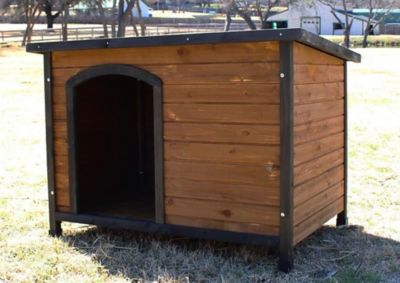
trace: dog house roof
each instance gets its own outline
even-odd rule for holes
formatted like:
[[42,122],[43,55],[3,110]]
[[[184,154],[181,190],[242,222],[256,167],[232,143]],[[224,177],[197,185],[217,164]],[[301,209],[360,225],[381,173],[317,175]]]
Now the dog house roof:
[[114,48],[129,48],[151,46],[186,45],[191,44],[212,44],[219,43],[242,42],[273,41],[296,41],[307,45],[347,61],[360,62],[362,57],[359,54],[310,32],[302,29],[279,29],[275,30],[236,31],[229,32],[182,34],[158,36],[120,38],[84,40],[61,42],[29,43],[26,48],[27,52],[44,53],[54,51]]

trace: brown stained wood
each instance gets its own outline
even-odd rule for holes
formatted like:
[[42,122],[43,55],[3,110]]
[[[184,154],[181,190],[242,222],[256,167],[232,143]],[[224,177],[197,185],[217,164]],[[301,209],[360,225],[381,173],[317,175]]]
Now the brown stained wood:
[[294,85],[294,104],[302,104],[315,103],[327,101],[338,100],[342,99],[344,96],[344,82],[336,82],[332,83],[324,83],[301,85]]
[[57,205],[66,206],[70,206],[70,195],[68,190],[62,189],[57,189],[56,187],[55,197],[56,195],[56,203]]
[[56,210],[58,212],[65,212],[67,213],[72,212],[72,208],[69,206],[65,206],[57,205]]
[[293,243],[294,245],[298,243],[314,232],[321,227],[325,223],[329,220],[334,217],[344,209],[344,204],[343,197],[339,198],[319,211],[304,221],[294,226],[294,236]]
[[333,186],[318,194],[309,199],[305,202],[298,206],[294,210],[294,225],[295,225],[305,220],[334,201],[335,200],[344,195],[344,183],[343,181],[338,184],[334,185]]
[[54,122],[61,121],[66,121],[67,119],[67,108],[66,104],[53,104],[53,116]]
[[279,206],[279,188],[278,184],[274,186],[269,187],[221,183],[209,181],[198,181],[186,180],[178,178],[174,179],[170,178],[165,178],[165,192],[166,196],[175,197],[190,198],[221,201],[267,205]]
[[298,186],[294,187],[294,207],[296,207],[310,199],[314,196],[324,191],[330,187],[343,181],[344,177],[344,165],[340,165],[336,167],[328,170],[322,174]]
[[294,146],[294,166],[295,166],[304,162],[309,161],[316,158],[326,154],[340,148],[344,147],[344,132],[336,134],[330,136],[305,143],[298,145]]
[[309,104],[299,105],[294,105],[294,125],[296,126],[310,122],[315,121],[341,116],[344,114],[344,101],[342,98],[341,100],[325,102]]
[[56,155],[54,156],[55,168],[55,172],[58,173],[68,173],[68,157],[64,155]]
[[246,144],[280,145],[280,129],[279,125],[244,125],[210,124],[186,123],[164,122],[164,140],[169,141],[213,142],[225,143]]
[[322,65],[300,64],[294,64],[294,85],[301,84],[328,83],[331,82],[344,82],[344,70],[343,65]]
[[272,164],[267,164],[266,166],[242,165],[221,164],[211,163],[204,163],[180,161],[166,161],[164,165],[164,176],[167,178],[180,178],[185,180],[219,182],[230,184],[244,184],[269,187],[274,187],[279,186],[279,166]]
[[344,116],[336,117],[320,121],[311,121],[304,124],[300,125],[294,127],[294,144],[296,145],[302,143],[308,142],[316,139],[320,139],[344,131]]
[[232,124],[236,123],[251,124],[262,124],[275,125],[279,124],[279,105],[248,105],[226,104],[166,104],[164,106],[164,121],[187,122],[197,122],[208,123],[212,122],[217,123],[227,123]]
[[[248,83],[267,84],[279,82],[279,63],[231,63],[227,64],[219,63],[213,64],[193,64],[171,65],[139,65],[137,66],[154,74],[162,79],[164,85],[199,84],[243,83]],[[55,87],[63,86],[68,79],[83,69],[79,68],[69,68],[65,69],[53,69],[54,78],[53,82]]]
[[318,158],[294,167],[294,187],[321,174],[332,168],[333,168],[344,163],[344,149],[340,149],[335,151]]
[[58,120],[53,122],[53,134],[55,139],[67,140],[67,123],[64,121],[60,121]]
[[135,65],[152,64],[174,64],[228,62],[279,62],[279,49],[278,42],[252,42],[250,43],[227,43],[213,44],[191,45],[179,46],[147,47],[112,49],[80,50],[74,51],[58,51],[52,52],[52,64],[54,68],[76,67],[80,67],[102,64],[131,64]]
[[66,91],[66,86],[64,85],[58,85],[53,87],[52,98],[53,100],[53,104],[65,104],[67,100]]
[[247,164],[256,165],[275,164],[279,164],[280,161],[279,156],[280,150],[279,146],[249,145],[221,144],[184,142],[164,142],[164,156],[165,160],[176,160],[199,161],[224,163]]
[[249,223],[231,222],[216,220],[206,219],[202,219],[190,217],[167,215],[166,218],[166,223],[170,224],[201,228],[210,229],[229,231],[235,232],[250,233],[266,235],[278,235],[279,227],[277,226],[268,225],[256,223]]
[[220,84],[211,87],[207,85],[166,85],[163,89],[163,99],[164,103],[231,103],[252,104],[256,103],[275,104],[279,104],[279,84],[249,84],[243,83],[241,84]]
[[56,156],[65,156],[65,158],[68,154],[68,144],[66,139],[62,138],[56,138],[54,141],[54,152]]
[[69,177],[67,173],[58,173],[58,171],[55,175],[55,182],[56,190],[69,190]]
[[165,207],[166,215],[170,216],[172,215],[206,219],[234,222],[255,223],[265,224],[273,226],[279,226],[279,207],[255,205],[253,204],[241,204],[228,202],[204,200],[190,199],[170,197],[165,197]]
[[343,65],[343,60],[313,48],[297,42],[294,42],[293,47],[293,58],[295,64],[310,64],[339,65]]

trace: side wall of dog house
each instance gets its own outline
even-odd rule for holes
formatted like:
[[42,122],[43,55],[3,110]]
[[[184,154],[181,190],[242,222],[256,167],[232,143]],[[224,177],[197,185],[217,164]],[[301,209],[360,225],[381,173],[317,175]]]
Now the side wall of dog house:
[[52,53],[52,79],[55,155],[55,178],[57,211],[71,212],[68,171],[67,119],[65,83],[72,76],[89,67],[102,64],[129,64],[147,70],[163,80],[163,107],[165,218],[165,223],[205,228],[273,235],[277,235],[279,230],[279,155],[280,151],[279,114],[279,42],[248,43],[240,43],[108,49],[73,51],[57,51]]
[[344,93],[345,73],[344,61],[299,43],[295,43],[293,48],[294,64],[294,158],[294,237],[293,242],[296,244],[323,225],[327,221],[344,210],[344,181],[345,111]]

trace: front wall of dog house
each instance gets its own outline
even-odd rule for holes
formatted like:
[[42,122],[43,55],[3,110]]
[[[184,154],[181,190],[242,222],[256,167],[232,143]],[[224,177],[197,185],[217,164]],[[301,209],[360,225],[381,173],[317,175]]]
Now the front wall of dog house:
[[52,83],[56,170],[55,174],[57,211],[71,212],[69,193],[66,97],[65,84],[68,79],[88,67],[103,64],[129,64],[146,70],[160,77],[163,83],[165,219],[166,223],[198,227],[263,234],[277,235],[279,230],[279,165],[280,161],[279,88],[279,42],[253,42],[249,43],[237,43],[115,49],[103,49],[80,51],[58,51],[52,53]]

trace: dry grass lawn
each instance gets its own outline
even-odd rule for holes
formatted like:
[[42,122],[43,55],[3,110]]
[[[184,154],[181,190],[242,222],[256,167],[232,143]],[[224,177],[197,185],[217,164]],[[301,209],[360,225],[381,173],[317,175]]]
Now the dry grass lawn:
[[21,49],[1,48],[0,53],[0,281],[13,282],[257,282],[400,282],[400,67],[400,49],[377,49],[359,50],[363,56],[363,63],[356,65],[350,64],[349,73],[350,156],[349,215],[351,226],[339,229],[328,225],[298,246],[295,250],[295,270],[288,275],[276,271],[277,258],[273,251],[263,248],[173,237],[159,236],[103,229],[74,224],[63,224],[64,236],[60,238],[52,238],[47,235],[47,207],[45,149],[44,104],[42,80],[42,56],[27,54]]

